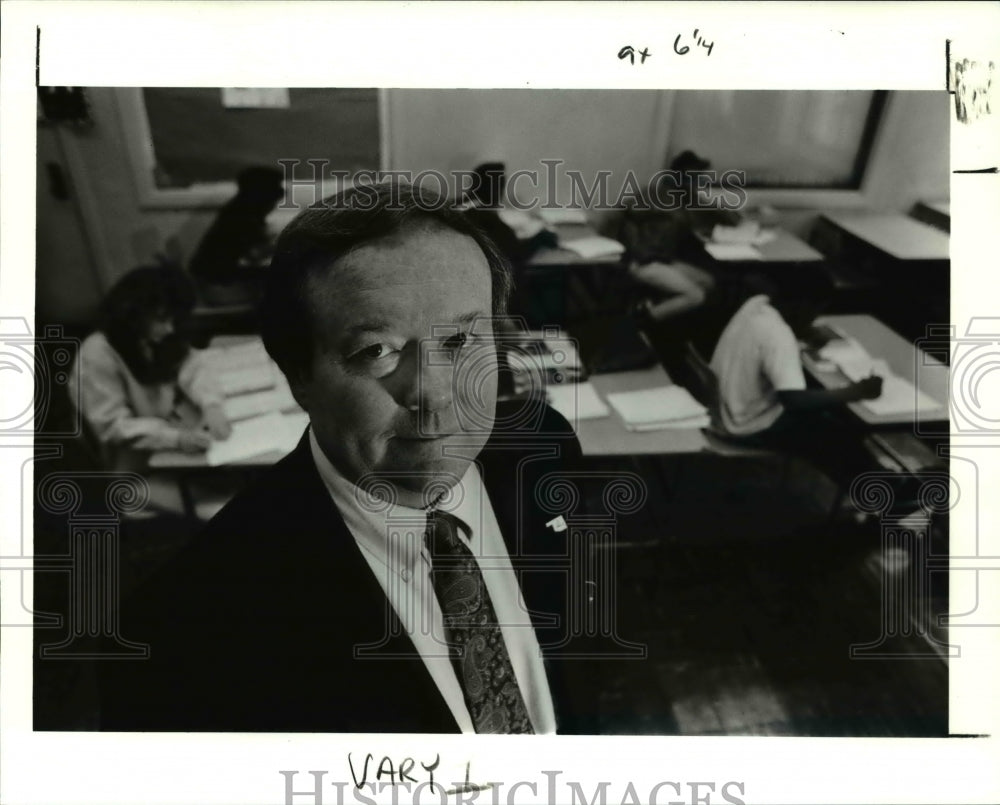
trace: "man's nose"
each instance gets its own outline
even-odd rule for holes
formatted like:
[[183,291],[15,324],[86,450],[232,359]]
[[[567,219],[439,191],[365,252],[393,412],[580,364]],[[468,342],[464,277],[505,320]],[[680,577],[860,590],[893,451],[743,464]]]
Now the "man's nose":
[[432,348],[423,348],[416,354],[413,368],[402,391],[402,404],[410,410],[428,413],[440,411],[449,407],[453,399],[454,365],[448,358]]

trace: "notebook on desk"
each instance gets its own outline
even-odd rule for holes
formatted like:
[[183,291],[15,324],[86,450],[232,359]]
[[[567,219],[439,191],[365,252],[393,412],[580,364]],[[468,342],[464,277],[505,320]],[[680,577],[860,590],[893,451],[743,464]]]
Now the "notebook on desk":
[[213,441],[205,455],[208,466],[221,466],[268,454],[285,455],[293,450],[309,421],[308,415],[303,412],[288,414],[273,412],[233,423],[231,435],[225,440]]
[[591,235],[566,241],[560,238],[559,246],[576,254],[583,259],[594,259],[608,257],[617,257],[624,253],[625,249],[624,245],[617,241],[598,235]]
[[707,408],[696,401],[684,387],[674,385],[636,391],[608,394],[607,401],[619,415],[627,428],[633,431],[648,431],[666,429],[696,429],[707,428],[710,423],[710,416]]
[[270,364],[266,364],[262,366],[251,366],[224,372],[219,375],[219,383],[224,395],[231,396],[272,388],[276,385],[274,372]]
[[547,401],[551,407],[561,414],[575,427],[577,422],[582,420],[606,417],[610,414],[610,410],[589,382],[585,382],[546,387],[546,394]]

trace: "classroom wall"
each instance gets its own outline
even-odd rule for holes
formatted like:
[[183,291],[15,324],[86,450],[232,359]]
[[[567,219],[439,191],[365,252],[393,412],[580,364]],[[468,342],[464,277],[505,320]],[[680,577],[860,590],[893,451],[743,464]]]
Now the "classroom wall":
[[[542,158],[563,160],[557,183],[558,199],[565,204],[569,197],[569,180],[562,169],[574,169],[591,178],[600,170],[610,171],[609,187],[615,195],[630,170],[641,180],[662,167],[667,150],[672,93],[659,91],[505,90],[389,90],[389,168],[411,170],[467,170],[486,160],[504,160],[509,170],[538,170],[540,197],[549,185]],[[56,248],[64,239],[54,216],[39,224],[39,233],[52,241],[38,252],[38,284],[58,289],[58,293],[39,294],[39,316],[51,321],[88,321],[101,293],[124,272],[161,251],[186,260],[214,216],[214,210],[141,209],[133,182],[114,91],[108,87],[88,89],[94,125],[90,130],[59,129],[58,136],[68,172],[72,175],[79,220],[95,265],[89,266],[70,250]],[[949,134],[946,93],[893,93],[889,120],[876,145],[877,166],[866,200],[872,207],[907,211],[920,198],[948,198],[948,150],[939,148]],[[785,224],[799,234],[806,234],[816,216],[813,211],[781,210]],[[39,197],[39,217],[47,216],[49,200]],[[520,196],[535,194],[522,182]],[[60,220],[73,218],[60,212]]]
[[60,242],[76,237],[49,214],[54,205],[43,182],[38,185],[38,209],[40,238],[43,231],[50,243],[39,245],[36,270],[38,288],[59,288],[58,294],[40,292],[38,300],[38,317],[45,320],[84,325],[92,320],[98,299],[116,279],[132,267],[152,259],[157,252],[173,253],[177,256],[188,256],[215,215],[213,210],[150,210],[141,208],[133,181],[114,92],[112,88],[88,88],[87,93],[94,125],[86,130],[60,126],[55,133],[59,143],[59,155],[71,180],[76,215],[83,230],[94,264],[91,269],[71,251],[60,248]]
[[555,189],[561,202],[568,203],[572,184],[564,169],[580,171],[588,186],[600,171],[609,171],[609,194],[616,199],[630,170],[642,181],[664,165],[671,94],[659,91],[617,90],[426,90],[393,91],[389,93],[391,168],[415,172],[468,170],[485,161],[503,161],[510,175],[519,170],[538,171],[539,179],[537,191],[524,179],[515,184],[519,201],[526,203],[543,198],[550,192],[549,170],[540,160],[563,160],[557,172]]
[[866,179],[865,192],[866,202],[872,209],[909,211],[917,201],[946,199],[950,197],[950,164],[951,96],[944,92],[926,91],[890,93],[885,123],[874,142],[872,166]]

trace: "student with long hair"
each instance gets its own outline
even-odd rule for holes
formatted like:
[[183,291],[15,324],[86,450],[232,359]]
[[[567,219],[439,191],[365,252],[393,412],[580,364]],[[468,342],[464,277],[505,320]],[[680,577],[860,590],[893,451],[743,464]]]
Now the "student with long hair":
[[192,349],[184,334],[184,324],[194,305],[194,294],[191,282],[182,270],[165,265],[135,268],[120,279],[103,299],[98,329],[85,340],[73,369],[70,388],[79,390],[79,399],[75,401],[100,449],[103,462],[110,470],[143,470],[152,451],[170,449],[192,452],[205,451],[213,438],[224,439],[231,431],[222,407],[222,393],[197,350]]

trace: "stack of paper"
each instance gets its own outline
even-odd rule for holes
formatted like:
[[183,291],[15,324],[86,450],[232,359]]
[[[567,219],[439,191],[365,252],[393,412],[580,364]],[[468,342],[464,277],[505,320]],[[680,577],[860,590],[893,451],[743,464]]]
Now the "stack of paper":
[[213,441],[206,453],[206,459],[209,466],[218,466],[269,453],[280,451],[286,443],[284,422],[280,413],[270,413],[233,423],[230,437],[224,440]]
[[699,429],[708,427],[710,423],[709,411],[694,399],[684,387],[673,385],[637,391],[611,394],[607,397],[608,402],[621,417],[626,427],[633,431],[644,431],[666,429]]
[[821,359],[832,361],[839,366],[842,361],[851,361],[865,359],[870,360],[870,356],[861,344],[852,338],[846,337],[832,329],[839,337],[829,341],[820,348],[818,354]]
[[270,359],[265,350],[262,342],[257,338],[246,342],[228,346],[213,346],[203,351],[204,358],[212,367],[222,371],[227,371],[252,367],[266,366],[270,364]]
[[231,435],[225,440],[213,441],[206,453],[206,460],[209,466],[218,466],[273,453],[276,460],[292,451],[296,445],[309,421],[308,413],[302,412],[287,414],[272,412],[233,423]]
[[753,221],[744,221],[736,226],[730,226],[719,224],[715,225],[712,230],[712,242],[720,244],[753,244],[757,242],[761,232],[759,224]]
[[610,412],[590,382],[559,385],[550,385],[546,390],[547,399],[550,405],[561,414],[575,427],[578,421],[588,419],[608,416]]
[[264,390],[225,398],[223,408],[228,421],[234,422],[252,417],[260,414],[278,411],[276,388]]
[[250,366],[226,371],[219,375],[219,382],[224,395],[231,396],[259,390],[273,388],[276,384],[275,367],[268,363],[261,366]]
[[761,254],[753,245],[737,243],[717,243],[711,242],[705,244],[705,249],[714,259],[724,261],[735,261],[762,260],[763,258]]
[[851,382],[858,382],[873,375],[882,378],[882,393],[877,399],[859,401],[873,413],[879,415],[911,414],[915,416],[940,409],[943,405],[918,389],[910,382],[894,374],[885,360],[873,358],[856,340],[845,338],[829,342],[818,353],[821,359],[832,361]]
[[560,241],[560,247],[571,251],[585,259],[593,259],[603,257],[616,257],[625,251],[624,245],[612,239],[597,235],[586,236],[568,241]]
[[284,377],[279,374],[274,387],[227,397],[223,403],[225,413],[230,423],[265,413],[297,410],[298,406]]
[[525,212],[517,210],[500,209],[497,214],[501,221],[507,225],[514,233],[517,238],[522,240],[532,238],[545,228],[543,221],[529,215]]

